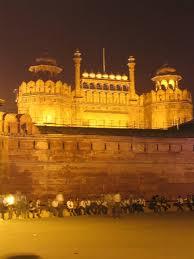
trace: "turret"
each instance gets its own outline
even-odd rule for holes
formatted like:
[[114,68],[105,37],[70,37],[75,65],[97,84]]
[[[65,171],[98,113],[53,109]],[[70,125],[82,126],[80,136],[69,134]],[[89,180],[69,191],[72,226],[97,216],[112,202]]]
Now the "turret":
[[74,57],[73,59],[75,67],[75,95],[76,97],[80,97],[81,95],[80,80],[80,70],[82,57],[81,59],[81,52],[80,54],[79,50],[76,50],[75,54],[74,52]]
[[129,62],[128,61],[129,72],[130,86],[130,90],[132,94],[135,94],[135,67],[136,63],[135,62],[135,58],[132,56],[130,56],[128,60]]
[[169,88],[174,90],[177,88],[179,88],[179,82],[182,78],[177,72],[175,68],[172,67],[167,64],[164,65],[158,69],[154,75],[151,80],[155,83],[155,89],[156,91],[160,89],[165,89],[163,90],[169,89]]

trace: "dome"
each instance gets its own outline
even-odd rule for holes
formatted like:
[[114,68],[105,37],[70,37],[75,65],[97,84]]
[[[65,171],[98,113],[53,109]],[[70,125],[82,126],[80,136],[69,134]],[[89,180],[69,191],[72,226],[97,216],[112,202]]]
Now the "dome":
[[[41,76],[47,74],[47,80],[52,78],[49,78],[54,76],[55,75],[60,74],[62,72],[62,68],[60,68],[57,64],[56,60],[53,58],[49,56],[47,52],[45,52],[41,57],[37,58],[36,57],[35,64],[30,66],[28,70],[33,73],[38,74],[42,73],[41,74]],[[48,75],[50,75],[49,77],[48,78]]]
[[166,75],[177,75],[177,73],[176,69],[171,66],[170,66],[167,64],[164,65],[158,69],[156,71],[155,76]]

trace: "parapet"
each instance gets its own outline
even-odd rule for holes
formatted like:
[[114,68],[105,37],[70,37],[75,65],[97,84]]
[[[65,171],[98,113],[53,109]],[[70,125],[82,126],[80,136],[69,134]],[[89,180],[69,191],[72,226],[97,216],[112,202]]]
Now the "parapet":
[[19,88],[19,94],[37,94],[41,93],[50,94],[56,95],[54,94],[66,95],[70,95],[71,93],[71,86],[67,85],[66,83],[62,83],[62,81],[52,82],[54,81],[50,80],[44,81],[40,79],[36,81],[22,82],[22,83]]

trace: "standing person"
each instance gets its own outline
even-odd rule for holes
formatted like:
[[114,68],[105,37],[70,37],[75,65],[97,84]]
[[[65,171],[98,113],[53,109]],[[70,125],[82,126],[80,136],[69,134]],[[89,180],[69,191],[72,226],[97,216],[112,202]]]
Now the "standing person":
[[5,214],[7,209],[4,203],[4,195],[0,195],[0,211],[1,217],[4,221],[5,217]]
[[80,212],[80,215],[86,215],[86,203],[84,199],[83,198],[80,202],[79,206],[81,214]]
[[85,201],[86,207],[86,213],[87,215],[91,215],[91,210],[90,212],[91,208],[91,201],[92,200],[88,199]]
[[22,216],[22,195],[20,191],[16,191],[15,198],[15,207],[16,217],[18,218]]
[[30,214],[32,214],[32,218],[35,218],[36,214],[36,206],[35,201],[31,201],[33,200],[29,201],[28,208],[28,218],[30,218]]
[[75,215],[74,208],[74,203],[71,198],[67,201],[66,206],[67,204],[67,208],[70,214],[70,216],[74,216]]
[[121,196],[119,192],[118,191],[114,194],[113,199],[114,204],[113,209],[114,209],[113,213],[113,217],[117,218],[115,217],[118,217],[119,218],[121,214],[121,210],[120,206],[121,200]]
[[27,217],[28,208],[28,204],[26,195],[22,194],[21,197],[21,213],[22,217],[26,219]]
[[56,216],[54,217],[58,216],[58,204],[59,204],[57,200],[58,199],[53,199],[55,200],[51,201],[51,209],[50,207],[51,211],[51,214],[52,212],[53,216]]
[[177,211],[179,211],[183,212],[184,210],[183,206],[184,208],[184,199],[180,196],[178,196],[177,201],[175,204],[176,208],[177,206]]
[[62,192],[61,191],[56,195],[56,199],[58,202],[58,215],[59,217],[63,217],[64,203],[64,197]]
[[8,219],[12,219],[13,218],[14,210],[15,198],[12,194],[8,194],[7,196],[6,194],[3,200],[4,205],[7,209],[5,210],[8,211]]
[[76,198],[74,201],[74,211],[76,216],[82,215],[81,214],[79,203],[79,198]]
[[40,199],[37,199],[35,205],[35,212],[37,217],[40,218],[41,218],[40,214],[41,216],[41,203]]
[[107,215],[108,211],[108,204],[106,200],[105,199],[104,197],[101,204],[101,208],[102,214]]

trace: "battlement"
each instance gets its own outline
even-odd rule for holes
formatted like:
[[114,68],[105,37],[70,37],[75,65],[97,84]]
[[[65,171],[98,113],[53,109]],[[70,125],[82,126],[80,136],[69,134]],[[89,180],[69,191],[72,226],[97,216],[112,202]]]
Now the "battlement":
[[192,97],[190,91],[186,89],[181,90],[183,89],[175,88],[174,90],[169,88],[165,89],[161,89],[157,91],[152,90],[151,92],[144,94],[143,93],[144,99],[144,103],[145,105],[153,103],[172,102],[182,102],[187,101],[191,103],[192,103]]
[[51,80],[44,81],[40,79],[36,81],[22,82],[22,83],[19,88],[19,96],[22,95],[42,94],[55,95],[70,95],[71,93],[71,86],[67,85],[67,84],[60,81],[55,82]]

